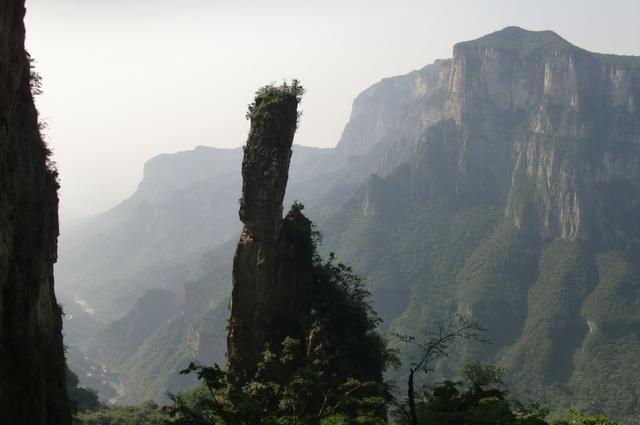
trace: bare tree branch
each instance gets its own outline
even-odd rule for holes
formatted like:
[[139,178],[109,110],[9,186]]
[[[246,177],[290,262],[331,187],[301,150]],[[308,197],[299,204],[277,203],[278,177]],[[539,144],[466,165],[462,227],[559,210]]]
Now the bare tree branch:
[[[407,400],[409,407],[408,418],[410,425],[419,425],[417,417],[415,398],[415,388],[414,381],[416,373],[428,373],[433,371],[432,362],[438,359],[448,357],[448,350],[451,344],[457,340],[463,339],[489,343],[487,339],[482,338],[482,334],[487,330],[479,324],[479,323],[465,316],[458,316],[456,321],[452,325],[448,326],[439,325],[437,332],[429,332],[425,334],[426,338],[425,342],[417,342],[415,337],[409,335],[396,333],[392,334],[403,342],[414,346],[420,349],[420,354],[418,360],[410,364],[408,380]],[[403,408],[403,413],[406,413]]]

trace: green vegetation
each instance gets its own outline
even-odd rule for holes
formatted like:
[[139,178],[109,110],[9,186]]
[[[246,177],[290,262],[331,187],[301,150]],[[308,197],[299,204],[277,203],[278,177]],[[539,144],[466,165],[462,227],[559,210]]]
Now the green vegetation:
[[[406,335],[424,335],[433,323],[450,323],[459,314],[471,317],[488,328],[487,336],[494,344],[471,344],[464,340],[452,345],[449,357],[436,360],[429,382],[461,379],[460,371],[470,358],[505,368],[505,379],[514,397],[539,401],[555,413],[570,410],[601,412],[620,420],[635,417],[638,402],[640,367],[633,359],[640,357],[640,338],[636,329],[640,322],[638,253],[635,248],[612,241],[586,243],[541,238],[539,227],[544,216],[545,200],[559,195],[546,193],[524,177],[516,176],[511,201],[518,206],[518,218],[527,218],[526,209],[530,209],[531,220],[518,229],[504,219],[506,198],[499,203],[488,193],[469,204],[455,198],[465,183],[452,181],[449,177],[431,177],[426,170],[433,169],[432,163],[446,163],[443,152],[423,146],[418,152],[430,150],[431,159],[419,155],[385,179],[373,178],[357,196],[321,225],[327,246],[367,279],[376,307],[384,320],[383,330]],[[607,209],[611,215],[602,219],[609,223],[619,223],[635,235],[637,227],[626,205],[636,200],[623,197],[629,190],[613,183],[601,191],[610,193],[610,204],[624,207]],[[393,347],[400,349],[403,363],[409,364],[416,358],[416,351],[393,340]],[[407,383],[407,370],[391,371],[390,378]],[[441,135],[453,144],[458,143],[455,133]],[[433,189],[427,187],[435,182],[442,187]]]
[[407,386],[407,395],[406,402],[398,404],[399,409],[409,421],[411,425],[418,425],[417,405],[416,400],[415,382],[416,374],[422,373],[426,374],[433,371],[432,362],[439,358],[447,357],[449,346],[458,339],[479,339],[480,332],[486,330],[479,325],[462,317],[455,326],[451,329],[440,327],[439,331],[429,336],[426,342],[417,342],[414,336],[397,335],[401,341],[412,345],[421,350],[417,360],[410,365]]
[[569,421],[560,421],[555,423],[558,425],[564,424],[579,425],[617,425],[615,422],[606,417],[602,415],[589,415],[574,411],[571,411]]
[[[348,267],[336,261],[333,255],[323,262],[316,250],[320,234],[310,234],[297,227],[294,220],[285,220],[283,230],[288,237],[307,240],[307,244],[300,244],[313,259],[313,264],[310,314],[303,318],[305,341],[286,338],[280,347],[265,347],[254,377],[238,390],[229,391],[229,376],[217,366],[207,367],[192,364],[183,373],[196,373],[207,391],[173,396],[175,404],[170,410],[174,424],[287,424],[324,425],[345,423],[384,424],[390,398],[389,388],[383,380],[383,372],[397,360],[376,330],[379,320],[369,303],[369,294],[360,278]],[[300,214],[303,206],[295,202],[291,214]]]
[[[248,110],[246,116],[248,120],[262,119],[266,120],[269,118],[268,111],[275,105],[283,106],[288,104],[296,106],[300,102],[305,91],[297,79],[293,79],[290,84],[285,81],[280,85],[271,84],[261,87],[255,94],[254,102],[248,105]],[[300,112],[298,112],[297,117],[299,121],[300,116]]]
[[[154,402],[147,402],[137,406],[113,407],[94,405],[75,414],[75,425],[222,425],[226,424],[293,425],[387,425],[494,425],[618,425],[605,416],[584,414],[572,410],[562,418],[548,420],[549,410],[536,403],[527,404],[509,398],[504,380],[505,370],[498,367],[475,362],[464,365],[461,381],[445,380],[409,393],[409,398],[394,397],[389,386],[371,381],[364,382],[350,377],[338,385],[331,385],[336,380],[329,373],[331,360],[324,351],[318,352],[313,362],[306,362],[302,342],[289,338],[283,342],[279,355],[266,349],[262,356],[255,379],[245,385],[239,394],[230,395],[227,391],[227,373],[217,366],[205,367],[191,363],[182,373],[196,375],[201,384],[180,395],[172,396],[173,404],[160,406]],[[476,324],[462,319],[451,328],[442,328],[423,344],[415,342],[415,337],[401,337],[405,341],[421,347],[423,356],[409,367],[416,372],[430,372],[433,360],[448,356],[448,350],[457,339],[478,339],[483,329]],[[275,377],[284,369],[293,371],[283,383]]]
[[[460,354],[486,356],[500,351],[513,340],[501,340],[499,350],[487,344],[473,344],[489,348],[485,350],[474,349],[468,342],[485,340],[483,329],[477,322],[464,319],[435,333],[428,333],[425,341],[401,334],[400,340],[417,348],[406,356],[405,366],[396,376],[408,371],[407,397],[399,396],[400,387],[395,389],[383,380],[382,372],[398,361],[376,330],[380,322],[369,302],[369,294],[361,278],[331,255],[324,262],[317,252],[320,234],[301,233],[290,222],[285,231],[291,236],[310,238],[308,247],[313,258],[313,308],[307,322],[306,342],[287,338],[276,351],[266,346],[254,377],[237,392],[228,393],[227,373],[217,366],[206,367],[191,363],[181,374],[194,374],[202,384],[181,394],[171,396],[173,404],[160,406],[152,402],[133,407],[83,406],[75,418],[78,425],[122,425],[143,424],[206,425],[242,424],[279,425],[384,425],[390,423],[401,425],[451,424],[470,425],[500,424],[511,425],[615,425],[608,418],[572,412],[568,418],[548,422],[549,410],[534,403],[527,404],[511,399],[504,380],[510,375],[511,386],[518,388],[523,384],[534,394],[545,394],[529,374],[515,375],[500,367],[464,362]],[[432,254],[430,264],[435,267],[451,267],[458,272],[453,277],[439,272],[432,274],[448,281],[451,296],[463,299],[477,316],[492,318],[472,301],[476,296],[487,300],[487,311],[529,302],[531,318],[538,324],[555,320],[553,314],[566,318],[582,313],[596,316],[590,303],[572,303],[567,300],[583,298],[585,294],[607,293],[612,287],[628,286],[633,279],[632,269],[621,254],[613,252],[600,256],[597,265],[604,280],[600,291],[593,291],[593,282],[587,277],[592,253],[575,243],[557,241],[540,249],[514,228],[496,225],[492,208],[473,208],[446,218],[433,214],[437,240],[454,242],[445,246],[447,252],[467,252],[465,261],[451,263],[451,257]],[[521,352],[513,348],[505,354],[507,359],[527,355],[534,374],[544,377],[550,375],[544,368],[564,367],[562,354],[553,350],[553,334],[545,333],[542,325],[542,333],[532,329],[541,353],[528,346]],[[446,372],[452,377],[461,370],[461,380],[446,378],[432,385],[417,377],[427,374],[439,380]],[[552,316],[535,318],[540,305],[551,306]],[[497,285],[506,279],[511,285],[494,286],[487,294],[483,282],[490,281]],[[527,286],[529,294],[523,297],[516,291],[520,285]],[[536,366],[542,352],[548,362]],[[300,213],[303,207],[296,202],[292,210]],[[519,318],[525,328],[530,319]],[[446,359],[450,362],[446,370],[441,366]],[[497,303],[491,300],[491,293],[499,299]],[[146,357],[153,360],[153,348]]]
[[556,53],[562,53],[571,50],[581,50],[564,39],[552,31],[530,31],[517,27],[508,27],[490,34],[489,34],[478,39],[462,43],[459,45],[497,48],[511,51],[522,56],[526,56],[533,53],[543,53],[547,54]]
[[557,57],[563,54],[574,52],[594,57],[612,66],[627,67],[636,72],[640,70],[640,58],[636,56],[593,53],[587,51],[572,44],[553,31],[531,31],[516,27],[508,27],[474,40],[460,43],[457,46],[468,46],[500,49],[524,57],[534,54],[541,54],[547,57],[553,55]]
[[[326,261],[321,259],[316,250],[320,237],[318,233],[299,228],[294,220],[285,219],[283,231],[290,239],[302,239],[307,242],[296,245],[312,258],[311,307],[309,314],[302,318],[305,341],[286,338],[280,347],[265,346],[254,377],[238,390],[229,385],[230,377],[219,366],[205,367],[193,363],[180,374],[184,379],[194,373],[203,385],[179,395],[172,395],[173,405],[162,408],[153,403],[148,403],[140,407],[116,408],[103,407],[97,410],[80,412],[76,419],[82,424],[102,424],[157,423],[161,421],[180,425],[203,424],[288,424],[321,425],[355,423],[375,425],[385,424],[391,395],[388,386],[383,379],[383,372],[396,362],[396,358],[376,330],[379,320],[369,303],[369,294],[360,278],[349,267],[337,262],[332,254]],[[155,357],[165,361],[162,347],[148,347],[144,356],[148,365],[160,366]],[[303,204],[295,203],[290,214],[301,214]],[[178,342],[182,337],[176,338],[165,337],[151,340]],[[183,358],[177,344],[174,348],[178,360]],[[155,331],[163,332],[164,326]],[[144,367],[145,372],[154,368]]]
[[166,412],[166,408],[150,401],[137,406],[112,406],[114,407],[102,406],[95,410],[81,412],[75,415],[73,425],[166,425],[170,417]]
[[[510,375],[511,386],[518,388],[523,384],[535,395],[541,390],[529,374],[515,375],[500,367],[475,363],[464,363],[460,356],[501,352],[490,345],[476,344],[489,350],[474,349],[468,342],[485,340],[483,329],[477,322],[464,319],[427,336],[424,342],[406,335],[400,335],[400,340],[418,349],[408,354],[402,371],[407,372],[408,385],[394,388],[383,380],[381,372],[398,362],[376,330],[379,320],[369,301],[369,294],[359,276],[332,256],[324,262],[316,252],[320,236],[316,231],[308,243],[313,259],[313,310],[307,321],[307,341],[287,338],[276,351],[266,347],[254,378],[243,386],[240,392],[228,393],[227,373],[217,366],[206,367],[191,363],[181,374],[194,374],[202,384],[181,394],[171,396],[173,404],[160,406],[152,402],[133,407],[83,406],[76,415],[77,425],[121,425],[144,424],[205,425],[242,424],[279,425],[384,425],[388,423],[414,425],[438,424],[483,425],[497,424],[514,425],[616,425],[607,418],[573,412],[566,418],[548,422],[549,410],[534,403],[526,404],[510,398],[504,379]],[[613,252],[599,256],[597,265],[603,278],[600,291],[592,291],[593,283],[588,277],[591,252],[574,243],[557,241],[540,249],[512,227],[494,226],[493,208],[476,208],[434,221],[441,241],[455,242],[445,246],[448,252],[466,252],[469,258],[459,263],[451,263],[449,256],[432,255],[430,264],[436,267],[453,267],[457,274],[446,278],[455,298],[472,293],[465,301],[476,315],[482,316],[480,306],[471,302],[476,296],[487,300],[487,310],[493,310],[505,305],[521,306],[523,302],[530,302],[531,320],[544,325],[556,316],[535,317],[540,305],[552,306],[550,312],[564,318],[581,313],[596,316],[591,303],[569,303],[568,299],[578,299],[589,293],[606,297],[611,288],[623,288],[633,282],[633,272],[623,255]],[[535,375],[548,376],[547,367],[564,367],[562,355],[554,351],[552,334],[531,330],[541,351],[529,346],[524,350]],[[461,379],[446,378],[430,385],[416,378],[422,375],[440,378],[447,372],[454,377],[461,370]],[[497,285],[507,279],[512,286],[493,286],[490,292],[473,293],[486,287],[482,282],[491,281]],[[308,233],[300,234],[294,225],[284,230],[291,236],[310,238]],[[527,286],[529,294],[523,298],[517,294],[519,285]],[[517,358],[523,354],[513,347],[505,358]],[[492,304],[490,293],[500,294],[502,301]],[[536,367],[543,352],[548,362]],[[401,388],[407,388],[407,397],[399,396]],[[300,213],[303,207],[296,203],[292,209]],[[443,369],[443,360],[449,360],[449,368]],[[501,339],[501,348],[510,343]],[[443,280],[446,274],[434,273]],[[153,349],[146,356],[153,359]],[[538,278],[527,277],[531,272]]]
[[42,77],[36,68],[35,59],[27,52],[27,57],[29,64],[29,82],[30,90],[32,97],[39,96],[43,94],[42,86],[43,82]]
[[[163,395],[168,389],[176,391],[194,386],[195,382],[191,377],[178,374],[194,356],[189,347],[185,343],[187,337],[186,332],[189,326],[182,317],[172,317],[147,338],[132,357],[123,366],[124,371],[136,371],[129,376],[125,374],[121,378],[123,384],[128,390],[126,396],[121,399],[121,403],[131,403],[137,400],[144,400],[157,399],[159,394]],[[161,401],[167,401],[166,396],[159,399]]]
[[72,406],[73,412],[89,410],[94,410],[100,406],[98,399],[97,393],[91,389],[79,387],[79,381],[77,375],[67,368],[66,373],[66,387]]
[[364,382],[351,378],[337,385],[332,384],[333,378],[325,368],[327,358],[317,358],[313,362],[294,370],[285,382],[279,382],[274,379],[274,371],[291,368],[302,361],[301,342],[288,338],[284,341],[280,356],[268,351],[264,352],[255,379],[247,383],[239,394],[231,396],[226,393],[226,373],[217,367],[203,367],[192,364],[185,372],[195,372],[203,382],[205,391],[201,388],[181,396],[174,397],[175,404],[168,409],[172,419],[171,423],[182,425],[201,424],[298,424],[302,425],[344,423],[357,423],[374,425],[386,423],[384,419],[389,398],[384,387],[372,381]]
[[548,414],[547,410],[535,404],[528,405],[515,401],[508,400],[503,380],[504,376],[504,370],[492,366],[473,363],[466,366],[463,371],[464,380],[460,382],[444,381],[432,387],[425,387],[419,396],[417,403],[417,419],[413,423],[407,415],[396,412],[397,422],[401,424],[460,425],[491,425],[495,424],[512,425],[547,425],[545,419]]

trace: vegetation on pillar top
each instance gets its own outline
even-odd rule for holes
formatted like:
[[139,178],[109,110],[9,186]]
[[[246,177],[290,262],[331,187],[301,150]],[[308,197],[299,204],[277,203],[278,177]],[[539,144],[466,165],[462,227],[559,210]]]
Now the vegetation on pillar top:
[[[298,110],[298,106],[305,91],[296,78],[290,84],[285,81],[280,85],[271,84],[262,87],[256,91],[254,101],[248,107],[246,117],[251,123],[250,129],[246,145],[244,146],[245,154],[244,162],[252,163],[255,158],[251,154],[247,159],[247,151],[270,152],[272,148],[281,151],[290,151],[294,134],[297,128],[301,114]],[[288,172],[288,161],[286,168]]]
[[254,102],[248,106],[247,119],[253,119],[266,111],[272,106],[288,102],[295,101],[296,105],[300,102],[306,90],[300,84],[299,80],[293,79],[290,85],[286,81],[279,85],[270,84],[262,87],[256,91]]

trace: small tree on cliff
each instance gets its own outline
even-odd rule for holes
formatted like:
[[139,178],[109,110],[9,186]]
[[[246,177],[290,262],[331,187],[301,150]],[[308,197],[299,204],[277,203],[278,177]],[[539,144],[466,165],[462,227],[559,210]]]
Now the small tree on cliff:
[[[290,84],[285,81],[280,85],[271,84],[264,86],[257,91],[253,102],[248,105],[248,110],[246,114],[246,119],[251,120],[268,109],[271,104],[277,103],[282,101],[284,97],[293,96],[299,104],[305,92],[304,88],[297,79],[293,79]],[[301,116],[301,112],[297,113],[298,122]]]

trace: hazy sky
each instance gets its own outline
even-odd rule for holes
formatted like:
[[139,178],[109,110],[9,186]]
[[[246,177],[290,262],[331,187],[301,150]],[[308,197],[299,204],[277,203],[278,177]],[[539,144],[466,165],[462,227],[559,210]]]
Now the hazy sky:
[[296,144],[334,147],[349,116],[352,99],[361,91],[384,77],[407,73],[440,58],[450,57],[453,44],[512,25],[538,30],[550,28],[577,45],[593,51],[640,55],[640,0],[423,0],[368,1],[244,0],[27,0],[27,44],[44,79],[44,93],[37,101],[41,114],[49,122],[48,137],[62,176],[61,218],[68,221],[103,211],[132,194],[141,178],[144,161],[159,153],[193,149],[197,144],[231,148],[243,144],[248,129],[244,114],[256,88],[267,83],[295,77],[309,90],[302,103],[304,113]]

